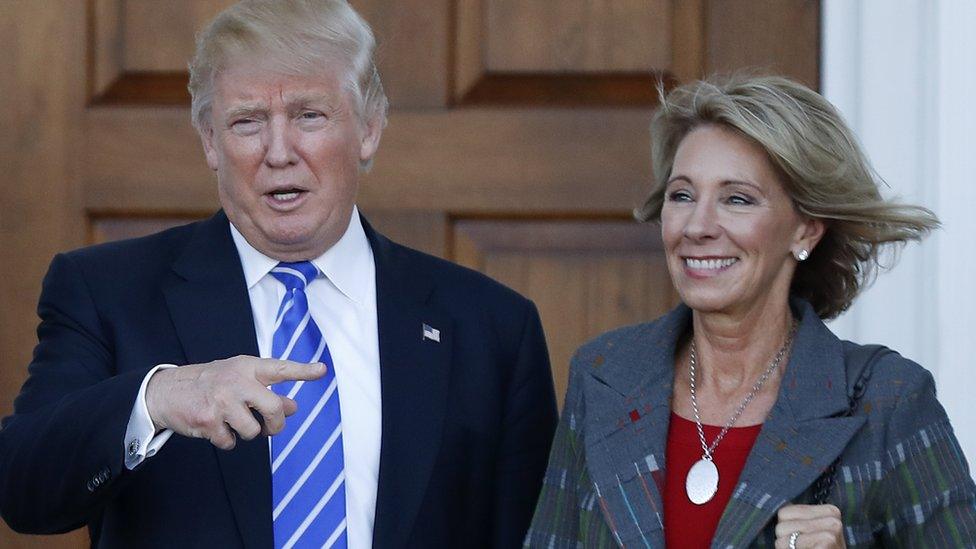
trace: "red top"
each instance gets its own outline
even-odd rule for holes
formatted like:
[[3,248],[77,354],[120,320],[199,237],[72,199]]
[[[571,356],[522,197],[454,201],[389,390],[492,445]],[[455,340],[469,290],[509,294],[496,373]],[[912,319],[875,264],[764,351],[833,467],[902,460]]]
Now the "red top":
[[[663,498],[666,547],[670,549],[701,548],[709,547],[720,518],[732,494],[749,453],[761,429],[761,425],[730,429],[714,452],[713,459],[719,473],[718,491],[712,499],[703,505],[696,505],[689,500],[685,488],[685,479],[689,470],[702,456],[702,449],[695,423],[679,416],[672,412],[669,427],[666,450],[666,476]],[[717,426],[703,425],[706,442],[711,444],[722,429]]]

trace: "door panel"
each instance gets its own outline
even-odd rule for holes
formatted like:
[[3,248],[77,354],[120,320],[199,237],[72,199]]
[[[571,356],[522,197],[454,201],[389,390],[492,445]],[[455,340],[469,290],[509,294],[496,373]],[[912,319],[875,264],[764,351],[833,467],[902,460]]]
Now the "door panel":
[[[672,85],[710,73],[754,66],[783,73],[817,86],[820,2],[813,0],[453,0],[351,0],[373,26],[379,42],[378,62],[393,108],[372,173],[365,176],[358,203],[374,225],[397,241],[481,270],[530,297],[538,305],[550,344],[556,385],[562,399],[569,356],[581,342],[614,326],[651,319],[675,304],[655,226],[633,224],[628,216],[650,183],[648,122],[656,102],[656,82]],[[0,135],[2,200],[0,204],[0,296],[0,414],[7,414],[25,375],[34,338],[36,300],[44,270],[55,252],[85,244],[138,235],[205,216],[218,207],[215,184],[189,120],[185,67],[199,26],[232,0],[5,0],[0,3],[0,70],[1,121],[7,131]],[[0,547],[85,546],[83,531],[55,540],[17,536],[2,529]]]

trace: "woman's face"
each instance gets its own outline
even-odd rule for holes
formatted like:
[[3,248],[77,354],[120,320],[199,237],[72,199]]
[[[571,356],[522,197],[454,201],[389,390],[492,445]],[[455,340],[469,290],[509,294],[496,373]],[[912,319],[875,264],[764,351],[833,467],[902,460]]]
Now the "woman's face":
[[661,213],[663,239],[672,280],[683,302],[696,311],[741,315],[770,306],[780,307],[787,302],[790,284],[796,264],[791,252],[806,249],[810,252],[824,231],[820,220],[804,219],[795,209],[776,171],[761,147],[732,130],[713,124],[694,129],[678,146]]

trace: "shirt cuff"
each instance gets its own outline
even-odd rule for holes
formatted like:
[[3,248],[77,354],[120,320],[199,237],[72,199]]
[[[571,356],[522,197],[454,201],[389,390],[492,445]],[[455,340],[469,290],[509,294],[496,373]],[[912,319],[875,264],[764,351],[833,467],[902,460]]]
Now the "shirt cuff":
[[174,432],[170,429],[163,430],[158,435],[146,403],[146,392],[149,380],[156,372],[162,369],[176,368],[176,365],[168,364],[163,364],[155,367],[148,372],[141,385],[131,412],[123,442],[124,454],[124,462],[127,469],[131,470],[135,468],[147,458],[156,454]]

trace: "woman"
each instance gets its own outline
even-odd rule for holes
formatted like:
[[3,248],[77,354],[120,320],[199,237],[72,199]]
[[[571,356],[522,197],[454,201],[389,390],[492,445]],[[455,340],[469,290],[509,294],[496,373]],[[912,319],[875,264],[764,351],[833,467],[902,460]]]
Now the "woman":
[[583,346],[573,358],[567,395],[542,492],[526,545],[546,547],[793,547],[900,546],[972,547],[976,539],[976,489],[927,370],[889,350],[839,341],[823,323],[846,309],[870,277],[885,245],[920,239],[939,222],[927,209],[884,201],[866,159],[835,109],[817,93],[781,77],[691,83],[668,94],[652,123],[654,186],[637,218],[660,223],[668,267],[682,304],[655,322],[614,330]]

